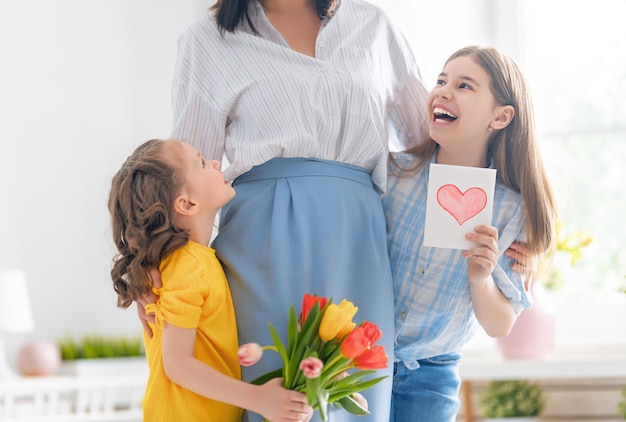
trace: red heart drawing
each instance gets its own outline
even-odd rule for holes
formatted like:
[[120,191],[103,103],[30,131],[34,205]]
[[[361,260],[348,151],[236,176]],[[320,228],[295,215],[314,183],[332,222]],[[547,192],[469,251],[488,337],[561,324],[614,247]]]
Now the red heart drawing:
[[461,225],[468,220],[480,213],[485,207],[487,203],[487,195],[483,189],[476,187],[470,188],[463,192],[455,185],[449,184],[441,186],[437,192],[437,200],[441,207],[454,217],[457,222]]

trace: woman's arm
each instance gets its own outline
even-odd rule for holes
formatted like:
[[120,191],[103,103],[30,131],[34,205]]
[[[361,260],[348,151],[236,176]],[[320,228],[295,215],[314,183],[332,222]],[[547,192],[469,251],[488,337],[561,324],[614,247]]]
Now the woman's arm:
[[281,379],[274,379],[260,386],[247,383],[223,374],[207,365],[194,357],[194,349],[196,334],[196,330],[178,327],[165,323],[163,331],[163,345],[162,356],[165,373],[170,380],[179,385],[202,396],[253,411],[274,422],[305,421],[310,418],[312,411],[305,394],[281,388]]
[[525,283],[524,287],[527,292],[529,292],[537,270],[539,265],[540,260],[539,259],[541,255],[537,254],[533,255],[530,254],[524,243],[515,242],[503,253],[510,258],[514,259],[516,262],[511,265],[511,269],[525,276]]
[[429,90],[422,79],[420,69],[411,47],[402,33],[393,23],[389,22],[390,28],[389,46],[386,52],[392,68],[392,98],[389,103],[388,116],[390,123],[394,127],[398,145],[393,145],[394,149],[405,150],[416,146],[424,142],[429,137],[427,121],[428,117],[427,108],[427,99]]

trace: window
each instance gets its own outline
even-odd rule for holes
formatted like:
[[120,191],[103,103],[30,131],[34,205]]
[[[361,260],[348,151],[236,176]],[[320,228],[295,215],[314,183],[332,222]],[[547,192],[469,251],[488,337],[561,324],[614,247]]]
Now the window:
[[621,0],[601,0],[573,3],[510,0],[505,2],[494,0],[453,0],[445,4],[434,2],[408,2],[404,0],[376,0],[376,4],[383,8],[400,27],[415,51],[427,87],[432,87],[437,74],[450,54],[460,47],[472,44],[496,46],[515,60],[522,69],[532,90],[537,126],[545,162],[555,190],[566,234],[579,230],[589,230],[594,238],[563,289],[569,299],[587,301],[592,297],[604,300],[626,286],[626,227],[621,216],[626,215],[626,76],[626,34],[622,17],[626,15],[626,3]]
[[524,67],[533,91],[536,116],[544,154],[557,195],[566,230],[589,229],[595,240],[585,251],[584,256],[577,268],[574,282],[567,285],[576,298],[583,299],[587,295],[610,294],[623,286],[626,269],[626,227],[622,217],[626,208],[626,169],[626,58],[623,53],[626,49],[626,35],[622,18],[626,12],[626,3],[619,0],[602,0],[567,4],[567,19],[559,2],[521,2]]

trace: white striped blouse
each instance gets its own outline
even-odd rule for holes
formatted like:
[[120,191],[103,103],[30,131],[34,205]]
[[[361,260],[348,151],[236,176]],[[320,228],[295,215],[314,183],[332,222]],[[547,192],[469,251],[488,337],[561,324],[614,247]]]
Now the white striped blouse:
[[408,43],[379,8],[360,0],[343,0],[334,17],[324,22],[316,41],[315,58],[293,51],[267,19],[259,2],[251,2],[250,14],[258,35],[246,24],[233,33],[225,32],[223,38],[211,13],[207,14],[185,31],[179,39],[178,56],[173,85],[173,103],[174,117],[172,137],[191,143],[205,158],[221,160],[225,157],[230,164],[225,171],[226,179],[232,180],[252,167],[276,157],[299,157],[334,160],[362,167],[372,171],[373,181],[382,193],[385,189],[390,124],[394,127],[400,144],[409,147],[425,139],[426,91]]

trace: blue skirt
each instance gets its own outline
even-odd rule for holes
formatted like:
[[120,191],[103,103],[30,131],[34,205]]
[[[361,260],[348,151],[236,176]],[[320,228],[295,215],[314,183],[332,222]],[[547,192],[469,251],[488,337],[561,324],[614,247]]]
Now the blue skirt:
[[[369,404],[370,416],[356,417],[341,409],[331,411],[329,421],[373,421],[388,422],[391,396],[394,328],[392,282],[386,241],[386,227],[380,195],[375,191],[369,172],[359,167],[336,162],[297,158],[276,158],[253,168],[233,181],[237,195],[221,212],[219,233],[212,244],[224,267],[232,293],[238,326],[240,344],[254,342],[264,345],[272,344],[267,323],[272,323],[285,342],[289,306],[293,305],[298,314],[304,293],[333,298],[335,304],[346,298],[358,307],[354,322],[370,321],[378,325],[383,334],[379,344],[384,345],[390,360],[389,368],[376,374],[389,376],[385,380],[363,393]],[[243,369],[243,380],[250,381],[262,374],[280,367],[281,361],[276,353],[268,351],[258,364]],[[243,420],[254,421],[261,420],[260,416],[247,412]]]

